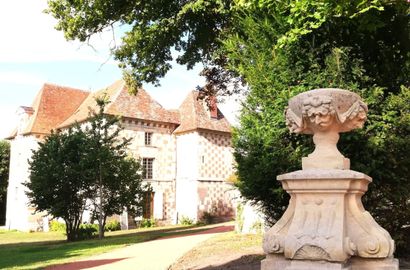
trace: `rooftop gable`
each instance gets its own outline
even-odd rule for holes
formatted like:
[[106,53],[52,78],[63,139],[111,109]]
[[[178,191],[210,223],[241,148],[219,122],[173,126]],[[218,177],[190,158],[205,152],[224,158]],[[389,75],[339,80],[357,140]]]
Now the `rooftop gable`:
[[109,99],[109,103],[105,109],[105,114],[117,115],[128,118],[134,118],[160,122],[172,123],[179,124],[179,115],[176,113],[165,109],[156,101],[143,89],[140,88],[135,95],[130,94],[124,81],[120,80],[106,88],[89,95],[85,101],[81,105],[68,119],[59,125],[60,128],[66,127],[78,122],[82,122],[88,119],[90,110],[97,111],[98,107],[95,99],[106,94]]
[[132,118],[142,119],[152,121],[170,123],[179,124],[179,115],[171,110],[167,110],[164,108],[147,93],[144,89],[140,88],[136,94],[134,95],[129,94],[128,88],[124,82],[123,86],[118,92],[115,98],[107,107],[106,113],[114,115],[119,115],[123,117]]
[[25,111],[30,112],[31,115],[25,128],[22,132],[22,134],[48,134],[60,123],[69,117],[80,105],[89,94],[88,92],[78,89],[46,83],[43,86],[37,95],[33,103],[32,107],[23,107]]
[[217,118],[211,117],[209,109],[205,101],[199,98],[199,91],[191,91],[183,102],[179,108],[180,118],[180,126],[173,133],[181,133],[193,130],[203,129],[207,130],[231,133],[231,127],[229,123],[225,117],[219,109],[217,109]]

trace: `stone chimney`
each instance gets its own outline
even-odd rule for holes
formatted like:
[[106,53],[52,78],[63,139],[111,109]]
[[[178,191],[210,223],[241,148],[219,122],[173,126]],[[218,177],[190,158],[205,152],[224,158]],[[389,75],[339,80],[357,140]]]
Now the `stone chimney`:
[[217,100],[216,96],[213,95],[209,97],[209,103],[210,117],[213,119],[217,119],[218,117],[218,113]]

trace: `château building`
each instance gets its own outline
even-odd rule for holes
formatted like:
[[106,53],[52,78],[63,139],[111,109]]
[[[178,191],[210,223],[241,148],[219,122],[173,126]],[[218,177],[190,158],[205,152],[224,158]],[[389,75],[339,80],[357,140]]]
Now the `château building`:
[[[45,224],[44,214],[34,214],[34,208],[29,204],[23,183],[29,180],[29,166],[28,161],[40,142],[54,130],[67,128],[77,122],[81,123],[87,120],[90,110],[97,110],[95,98],[106,93],[110,102],[105,109],[106,114],[121,116],[122,131],[120,135],[131,139],[128,149],[130,154],[140,159],[145,170],[144,181],[151,184],[153,191],[145,210],[145,218],[153,218],[164,223],[177,223],[183,216],[198,221],[205,213],[209,213],[223,220],[231,219],[234,213],[232,185],[226,180],[233,172],[233,158],[231,144],[231,126],[217,106],[216,102],[211,102],[210,106],[199,96],[199,91],[191,91],[177,110],[166,110],[144,90],[140,88],[136,95],[130,95],[124,81],[118,81],[105,89],[92,93],[83,90],[49,84],[45,84],[39,92],[31,107],[20,107],[18,111],[19,121],[16,129],[9,138],[11,145],[11,154],[6,216],[6,228],[26,231],[37,230]],[[124,213],[120,217],[123,229],[132,223]]]

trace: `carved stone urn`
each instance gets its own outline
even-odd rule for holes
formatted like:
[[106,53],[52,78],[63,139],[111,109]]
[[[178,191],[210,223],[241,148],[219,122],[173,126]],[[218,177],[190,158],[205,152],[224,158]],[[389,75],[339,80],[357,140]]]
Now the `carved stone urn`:
[[363,207],[361,200],[372,178],[360,172],[350,170],[350,161],[340,153],[337,147],[339,133],[362,127],[366,119],[367,106],[358,95],[346,90],[338,89],[315,89],[298,95],[290,99],[286,114],[286,122],[291,132],[309,134],[313,135],[315,150],[302,160],[302,170],[280,175],[277,178],[291,198],[287,209],[279,221],[264,234],[263,248],[267,256],[262,262],[262,270],[342,269],[349,270],[398,270],[398,260],[393,258],[394,242],[388,232],[381,227]]

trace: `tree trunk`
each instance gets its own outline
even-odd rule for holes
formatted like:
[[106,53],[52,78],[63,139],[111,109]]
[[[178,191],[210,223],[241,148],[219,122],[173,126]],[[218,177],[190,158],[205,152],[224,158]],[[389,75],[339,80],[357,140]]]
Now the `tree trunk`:
[[100,161],[99,168],[99,209],[99,214],[98,218],[99,228],[99,239],[102,239],[104,236],[104,225],[103,204],[103,196],[102,177],[102,172],[101,163]]
[[66,227],[66,231],[67,241],[70,242],[77,240],[78,231],[77,231],[73,229],[73,225],[71,221],[67,220],[65,220]]

